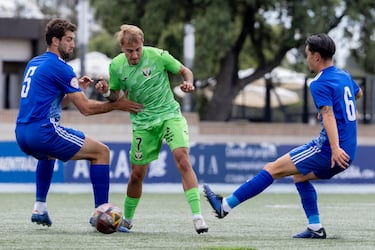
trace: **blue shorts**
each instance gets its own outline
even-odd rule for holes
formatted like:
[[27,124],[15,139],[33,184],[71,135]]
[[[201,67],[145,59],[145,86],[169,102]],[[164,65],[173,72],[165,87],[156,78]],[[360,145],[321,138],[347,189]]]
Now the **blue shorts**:
[[22,151],[29,155],[31,155],[40,160],[52,158],[56,158],[64,162],[70,159],[80,150],[83,145],[85,140],[85,136],[83,132],[74,129],[62,127],[58,122],[51,119],[35,123],[23,124],[17,124],[15,130],[17,142]]
[[305,175],[312,172],[320,179],[330,179],[335,175],[343,171],[344,169],[340,167],[336,164],[332,169],[331,166],[331,158],[324,155],[328,154],[323,154],[321,149],[316,145],[314,141],[312,141],[309,143],[293,149],[289,153],[292,161],[301,174]]

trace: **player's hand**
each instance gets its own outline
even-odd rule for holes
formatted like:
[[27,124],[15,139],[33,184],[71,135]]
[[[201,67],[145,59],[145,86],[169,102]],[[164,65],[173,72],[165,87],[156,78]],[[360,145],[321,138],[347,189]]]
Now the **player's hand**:
[[334,167],[337,162],[337,164],[338,166],[344,169],[348,168],[349,166],[349,162],[350,158],[349,156],[342,148],[338,147],[337,149],[333,150],[332,149],[331,167],[332,168]]
[[83,91],[85,91],[89,85],[93,82],[95,82],[88,76],[84,76],[82,77],[78,80],[80,87]]
[[142,111],[144,106],[136,102],[129,100],[126,96],[128,95],[123,95],[123,96],[113,103],[115,109],[133,113],[136,114]]
[[185,81],[181,84],[180,85],[180,89],[184,92],[193,92],[195,88],[193,84],[193,83]]
[[108,83],[105,79],[101,78],[99,78],[99,79],[95,84],[95,88],[98,93],[103,94],[108,92],[109,86],[108,88]]

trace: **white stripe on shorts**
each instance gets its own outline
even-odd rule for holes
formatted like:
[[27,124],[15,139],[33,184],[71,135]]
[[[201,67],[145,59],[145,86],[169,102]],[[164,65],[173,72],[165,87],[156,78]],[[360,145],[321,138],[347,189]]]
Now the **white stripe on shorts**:
[[306,150],[299,153],[295,155],[291,158],[293,162],[295,165],[304,160],[321,151],[317,146],[313,146]]
[[73,134],[68,133],[67,131],[60,127],[58,123],[52,120],[51,121],[54,126],[55,130],[58,135],[66,140],[71,142],[75,144],[81,148],[84,143],[84,139],[77,136]]

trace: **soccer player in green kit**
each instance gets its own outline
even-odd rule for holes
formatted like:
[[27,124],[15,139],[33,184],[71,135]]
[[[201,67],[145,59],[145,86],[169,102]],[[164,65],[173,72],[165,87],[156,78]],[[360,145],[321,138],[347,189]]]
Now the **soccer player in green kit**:
[[150,162],[158,158],[163,141],[164,139],[172,151],[178,169],[182,177],[182,185],[193,216],[193,225],[198,234],[208,231],[208,227],[201,214],[200,196],[197,177],[192,167],[189,157],[189,149],[188,126],[186,120],[182,115],[180,105],[174,98],[167,72],[182,75],[183,83],[179,86],[183,92],[190,92],[194,91],[192,71],[177,60],[165,50],[152,47],[144,46],[144,33],[139,27],[132,25],[122,25],[117,35],[122,52],[112,60],[110,67],[110,75],[109,84],[103,79],[96,84],[97,91],[110,101],[116,101],[123,92],[127,94],[129,99],[143,105],[143,110],[135,115],[130,113],[130,119],[132,123],[132,143],[130,153],[131,171],[124,203],[124,219],[119,231],[126,231],[132,228],[132,220],[142,193],[142,184]]

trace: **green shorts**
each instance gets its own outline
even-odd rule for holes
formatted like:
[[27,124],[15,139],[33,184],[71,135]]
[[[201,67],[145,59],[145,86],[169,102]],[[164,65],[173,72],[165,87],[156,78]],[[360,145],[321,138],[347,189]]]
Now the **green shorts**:
[[163,122],[154,126],[150,127],[146,129],[137,130],[133,130],[133,134],[131,147],[130,154],[130,162],[135,165],[144,165],[148,164],[154,160],[158,159],[162,144],[165,141],[168,145],[171,151],[177,148],[189,148],[189,142],[188,127],[186,119],[182,116],[163,121]]

